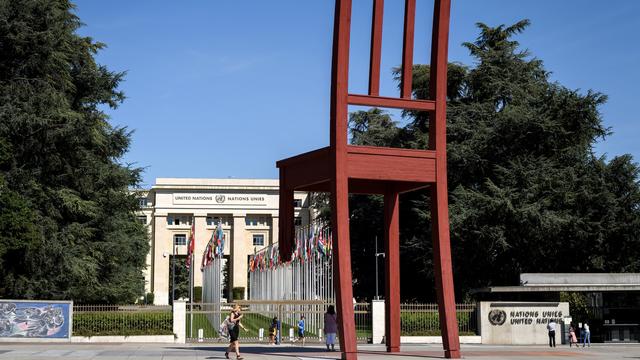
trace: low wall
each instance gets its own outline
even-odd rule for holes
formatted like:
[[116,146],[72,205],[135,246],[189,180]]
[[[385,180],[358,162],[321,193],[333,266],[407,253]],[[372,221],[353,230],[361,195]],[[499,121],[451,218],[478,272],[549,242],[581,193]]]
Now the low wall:
[[483,344],[531,345],[538,344],[549,344],[547,325],[552,319],[556,322],[556,344],[562,344],[562,326],[564,319],[569,317],[569,304],[565,302],[481,302],[478,321]]
[[90,337],[78,336],[71,336],[71,343],[175,343],[176,339],[174,335],[138,335],[134,336],[94,336]]
[[[442,344],[442,336],[401,336],[401,340],[400,340],[402,344]],[[465,344],[482,344],[481,336],[459,336],[460,343]]]

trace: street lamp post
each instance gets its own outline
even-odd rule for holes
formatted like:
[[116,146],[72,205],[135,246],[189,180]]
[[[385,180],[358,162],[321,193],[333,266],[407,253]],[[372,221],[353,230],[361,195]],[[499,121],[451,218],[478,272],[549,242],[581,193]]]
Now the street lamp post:
[[377,241],[377,235],[375,238],[375,272],[376,276],[375,277],[376,281],[375,288],[375,299],[379,301],[379,293],[378,289],[379,283],[378,268],[379,266],[378,261],[378,257],[380,256],[385,257],[385,253],[384,252],[380,253],[378,252]]

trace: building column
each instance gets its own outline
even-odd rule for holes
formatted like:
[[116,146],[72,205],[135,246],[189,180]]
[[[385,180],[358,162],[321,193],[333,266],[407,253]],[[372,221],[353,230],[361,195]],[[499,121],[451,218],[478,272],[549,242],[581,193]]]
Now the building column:
[[245,238],[246,233],[245,228],[246,227],[245,220],[246,214],[233,214],[233,229],[232,233],[233,238],[231,242],[230,252],[231,262],[230,270],[231,276],[231,289],[228,290],[232,293],[233,287],[244,287],[246,294],[247,286],[247,274],[248,270],[247,257],[248,253],[247,248],[247,241]]
[[154,257],[152,275],[154,299],[154,305],[165,305],[169,304],[169,288],[170,262],[172,251],[172,245],[173,239],[170,235],[168,239],[166,237],[160,236],[156,233],[161,229],[166,228],[166,215],[156,215],[153,220],[154,224],[154,234],[153,259]]
[[279,242],[279,217],[276,215],[272,215],[271,220],[271,232],[270,236],[271,244],[274,244]]
[[205,247],[209,240],[212,234],[212,231],[206,229],[206,214],[194,214],[195,228],[195,241],[193,261],[194,270],[194,287],[199,286],[203,286],[202,280],[202,276],[201,265],[202,257]]

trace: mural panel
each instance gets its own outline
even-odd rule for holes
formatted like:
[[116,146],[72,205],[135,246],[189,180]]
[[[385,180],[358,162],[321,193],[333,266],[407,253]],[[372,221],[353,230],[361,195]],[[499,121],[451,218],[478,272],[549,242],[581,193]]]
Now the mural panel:
[[0,337],[27,338],[50,338],[61,339],[70,337],[70,310],[72,307],[72,302],[47,302],[4,300],[0,300]]

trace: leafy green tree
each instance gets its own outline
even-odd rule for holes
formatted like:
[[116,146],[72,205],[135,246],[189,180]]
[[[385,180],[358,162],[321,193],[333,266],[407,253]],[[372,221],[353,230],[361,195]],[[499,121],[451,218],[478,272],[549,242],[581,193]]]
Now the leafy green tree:
[[68,0],[14,0],[0,2],[0,145],[1,152],[0,163],[0,298],[72,299],[79,302],[129,302],[143,294],[143,270],[149,247],[145,228],[137,222],[134,213],[138,206],[134,194],[128,190],[139,182],[140,169],[119,163],[130,142],[129,130],[111,126],[101,106],[116,108],[125,97],[117,87],[125,74],[111,71],[95,62],[94,56],[104,45],[75,33],[82,23],[73,13],[73,6]]
[[[477,61],[473,66],[449,63],[447,132],[451,230],[455,280],[459,298],[465,296],[470,289],[490,285],[512,285],[518,283],[518,275],[523,272],[627,272],[640,270],[640,188],[638,184],[638,167],[630,155],[617,156],[610,160],[594,155],[593,144],[608,135],[610,130],[603,126],[599,107],[606,102],[606,96],[597,92],[572,90],[550,80],[541,60],[533,57],[512,38],[530,25],[527,19],[510,26],[491,27],[479,23],[480,34],[475,41],[463,44]],[[402,292],[405,299],[434,297],[433,284],[429,197],[425,190],[401,195],[401,226]],[[351,114],[351,134],[353,144],[415,148],[427,148],[429,114],[409,111],[404,114],[410,121],[406,126],[399,127],[382,111],[375,109]],[[352,238],[355,257],[370,250],[374,234],[382,229],[381,201],[379,197],[351,196]],[[414,68],[414,96],[424,99],[429,97],[429,66],[417,64]],[[370,260],[370,267],[358,268],[356,285],[371,272],[374,261]],[[372,287],[364,286],[358,290],[370,296]]]

